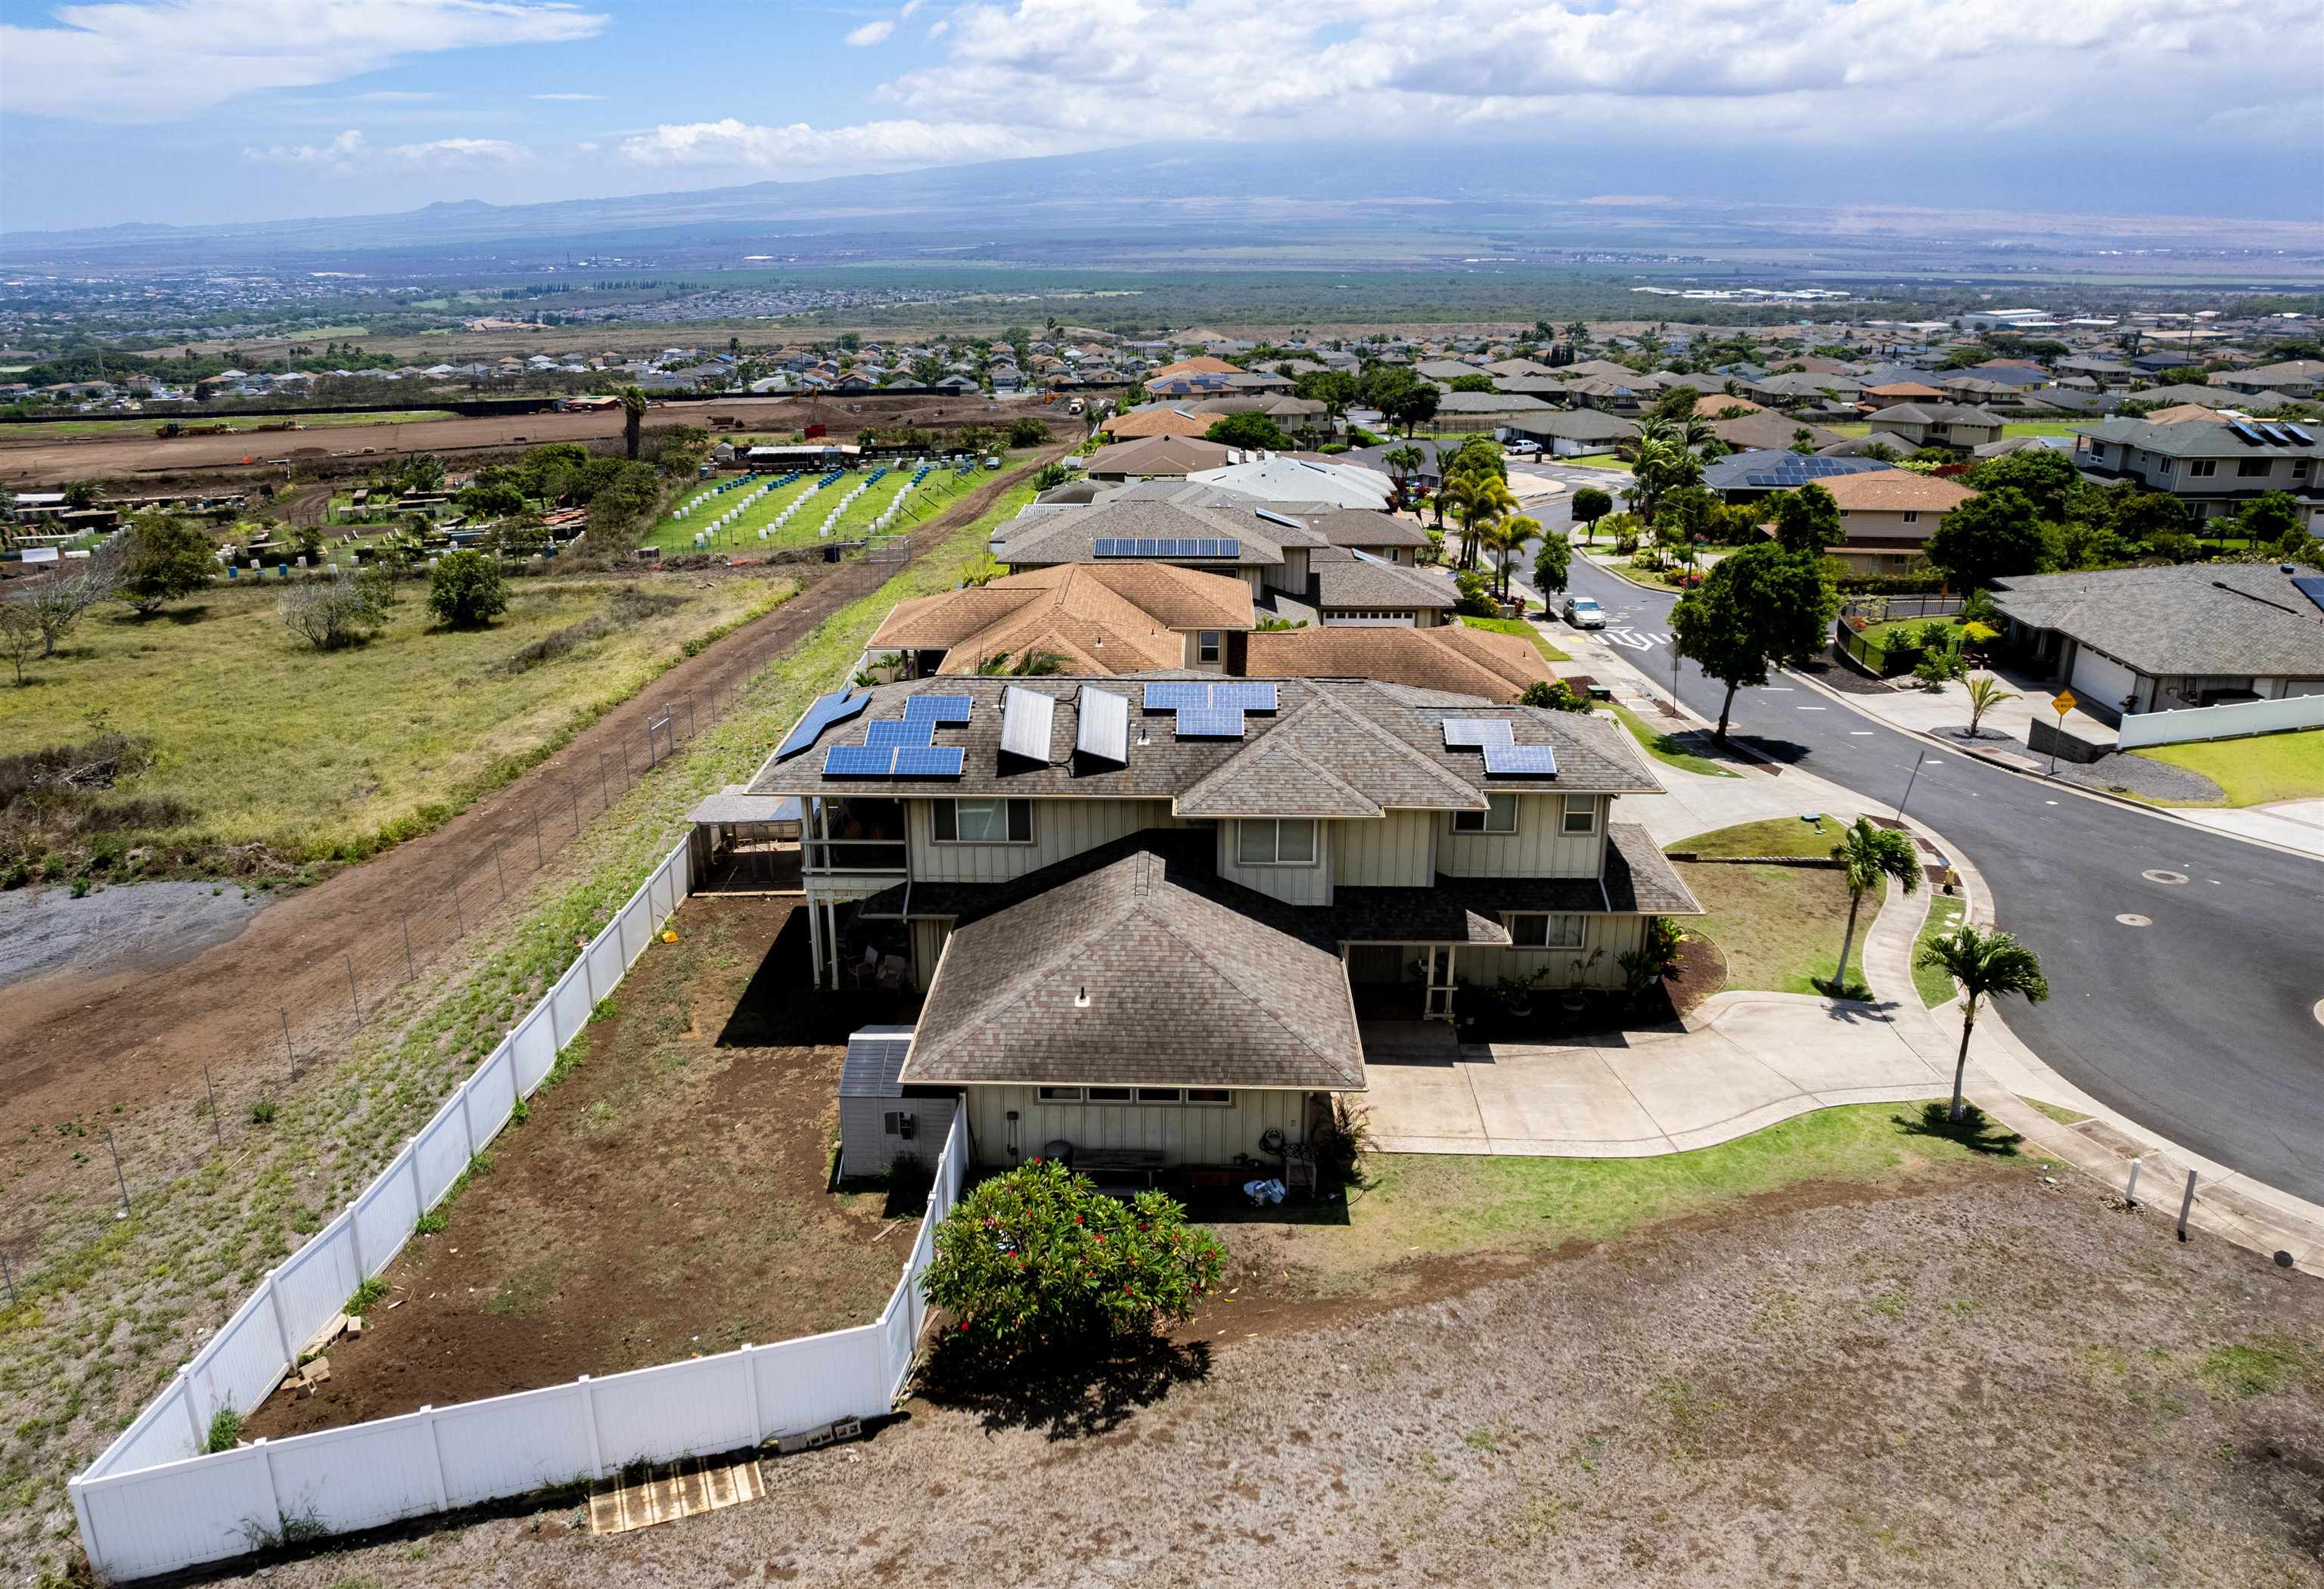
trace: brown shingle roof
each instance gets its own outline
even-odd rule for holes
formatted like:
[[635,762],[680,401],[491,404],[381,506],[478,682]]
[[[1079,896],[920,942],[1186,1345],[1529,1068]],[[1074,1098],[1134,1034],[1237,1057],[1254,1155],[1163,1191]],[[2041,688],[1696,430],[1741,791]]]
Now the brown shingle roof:
[[1242,372],[1240,366],[1207,355],[1196,355],[1163,366],[1148,373],[1148,381],[1178,375],[1205,373],[1224,374]]
[[1978,493],[1950,480],[1899,468],[1823,477],[1813,482],[1828,491],[1843,512],[1914,510],[1942,514]]
[[1084,467],[1092,477],[1114,474],[1182,476],[1200,471],[1226,466],[1235,456],[1235,450],[1222,444],[1201,439],[1202,432],[1198,430],[1148,433],[1102,447],[1088,456]]
[[1046,649],[1063,653],[1075,671],[1091,674],[1127,673],[1180,667],[1185,658],[1180,631],[1191,629],[1249,629],[1255,620],[1249,586],[1240,580],[1158,563],[1065,565],[993,580],[989,584],[904,602],[892,610],[871,641],[872,648],[948,650],[942,673],[972,674],[979,662],[996,654]]
[[1181,412],[1172,408],[1155,408],[1110,417],[1100,427],[1119,440],[1168,436],[1199,438],[1204,436],[1216,418]]
[[1250,634],[1248,640],[1246,673],[1252,677],[1341,677],[1374,679],[1497,701],[1512,701],[1529,683],[1550,681],[1554,675],[1537,648],[1519,638],[1449,624],[1424,629],[1328,626]]

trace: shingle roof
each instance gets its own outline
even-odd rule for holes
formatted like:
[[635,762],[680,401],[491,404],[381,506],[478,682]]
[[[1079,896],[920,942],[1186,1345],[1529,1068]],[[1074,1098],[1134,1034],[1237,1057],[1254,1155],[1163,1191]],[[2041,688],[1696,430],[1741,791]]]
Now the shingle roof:
[[[1777,489],[1750,484],[1752,475],[1766,476],[1796,459],[1788,450],[1762,449],[1729,455],[1704,464],[1702,485],[1714,491]],[[1866,458],[1842,458],[1838,461],[1849,466],[1840,473],[1868,472],[1888,469],[1891,465],[1879,460]],[[1914,444],[1904,443],[1903,451],[1913,451]],[[1818,483],[1828,483],[1828,477]]]
[[1918,511],[1943,514],[1977,493],[1952,481],[1896,467],[1836,475],[1816,482],[1830,493],[1842,511]]
[[1532,415],[1548,409],[1551,406],[1538,398],[1518,393],[1495,392],[1446,391],[1438,398],[1438,412],[1445,414],[1476,415],[1517,414]]
[[1121,474],[1182,476],[1227,464],[1236,456],[1235,451],[1223,445],[1204,440],[1194,435],[1173,432],[1150,434],[1100,448],[1086,458],[1084,467],[1090,475]]
[[1169,436],[1201,438],[1216,421],[1213,417],[1196,414],[1168,406],[1160,406],[1110,416],[1100,427],[1119,440]]
[[1940,423],[1999,427],[2004,423],[2000,418],[1980,408],[1959,404],[1937,402],[1900,404],[1879,409],[1870,416],[1870,422],[1877,427],[1905,424]]
[[1367,560],[1344,547],[1314,547],[1308,551],[1309,578],[1305,599],[1326,610],[1365,609],[1402,609],[1449,611],[1458,602],[1457,592],[1446,580],[1410,566]]
[[1515,419],[1509,428],[1522,435],[1585,443],[1613,443],[1637,436],[1639,427],[1632,420],[1591,408],[1524,414]]
[[1203,629],[1247,629],[1256,621],[1248,584],[1243,580],[1152,561],[1056,565],[991,581],[987,584],[903,602],[893,608],[870,642],[874,648],[945,649],[945,674],[968,673],[994,654],[1048,650],[1062,654],[1078,673],[1117,674],[1180,666],[1185,659],[1180,631]]
[[1529,683],[1549,681],[1554,675],[1538,649],[1522,638],[1447,623],[1428,628],[1328,626],[1251,633],[1247,642],[1246,675],[1252,677],[1335,677],[1376,679],[1492,700],[1513,700]]
[[1092,871],[1048,887],[1002,911],[954,928],[926,1001],[901,1079],[908,1083],[1010,1082],[1360,1089],[1365,1085],[1361,1040],[1337,945],[1296,910],[1179,863],[1164,848],[1142,846]]
[[1808,429],[1812,444],[1819,448],[1845,438],[1840,433],[1807,424],[1794,417],[1763,410],[1735,418],[1711,421],[1712,432],[1730,445],[1748,450],[1788,450],[1795,430]]
[[1323,513],[1293,513],[1308,530],[1321,536],[1329,545],[1350,547],[1416,547],[1431,544],[1425,529],[1418,521],[1382,511],[1343,508]]
[[1997,607],[2015,620],[2038,629],[2055,629],[2148,675],[2213,675],[2324,677],[2324,616],[2274,565],[2196,564],[2010,578],[1993,592]]
[[1112,498],[1084,507],[1071,508],[1004,524],[994,537],[1001,545],[997,558],[1014,566],[1051,565],[1094,560],[1094,542],[1100,537],[1231,537],[1240,542],[1237,556],[1218,563],[1219,566],[1277,565],[1283,562],[1281,546],[1266,521],[1250,514],[1146,499]]
[[[2296,442],[2252,444],[2237,436],[2228,422],[2215,419],[2158,423],[2146,419],[2114,418],[2089,427],[2084,433],[2090,441],[2126,445],[2152,453],[2176,457],[2324,457],[2324,439],[2304,445]],[[2301,425],[2313,436],[2319,431]]]

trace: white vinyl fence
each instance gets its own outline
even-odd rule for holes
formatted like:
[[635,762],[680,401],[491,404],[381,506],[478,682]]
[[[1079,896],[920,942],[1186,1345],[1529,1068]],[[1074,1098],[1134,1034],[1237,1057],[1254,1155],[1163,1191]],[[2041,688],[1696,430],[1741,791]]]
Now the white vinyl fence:
[[531,1093],[692,887],[691,836],[675,849],[549,992],[355,1202],[279,1268],[92,1465],[69,1483],[86,1554],[100,1579],[124,1580],[229,1557],[281,1538],[346,1532],[614,1472],[628,1463],[715,1454],[843,1418],[884,1415],[909,1369],[926,1309],[917,1281],[931,1258],[934,1228],[960,1190],[968,1154],[961,1119],[947,1138],[922,1226],[894,1294],[875,1323],[823,1335],[394,1418],[202,1455],[213,1413],[254,1410],[362,1281],[383,1272],[475,1156],[509,1121],[516,1098]]
[[2121,749],[2203,740],[2324,726],[2324,693],[2311,694],[2124,715],[2117,729],[2117,741]]

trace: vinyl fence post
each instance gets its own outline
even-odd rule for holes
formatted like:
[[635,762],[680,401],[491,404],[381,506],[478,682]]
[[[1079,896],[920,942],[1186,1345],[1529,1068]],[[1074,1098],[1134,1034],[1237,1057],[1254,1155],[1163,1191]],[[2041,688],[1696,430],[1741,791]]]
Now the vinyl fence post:
[[358,1285],[371,1278],[364,1262],[356,1212],[356,1203],[353,1200],[346,1206],[349,1242],[354,1259]]
[[2177,1238],[2183,1243],[2188,1240],[2188,1224],[2197,1184],[2197,1171],[2190,1168],[2187,1173],[2186,1182],[2177,1225]]
[[2138,1180],[2144,1160],[2135,1159],[2131,1162],[2125,1194],[2126,1206],[2131,1209],[2139,1207],[2136,1194]]
[[415,1136],[408,1141],[406,1150],[407,1159],[414,1198],[414,1224],[427,1210],[424,1189],[420,1178],[417,1150],[419,1139]]
[[267,1440],[262,1437],[255,1440],[252,1448],[256,1461],[261,1465],[264,1475],[271,1505],[277,1519],[277,1538],[281,1538],[287,1519],[281,1509],[279,1492]]
[[449,1511],[438,1421],[431,1405],[424,1404],[419,1410],[426,1419],[429,1431],[432,1476],[438,1512]]
[[604,1475],[604,1465],[602,1453],[597,1419],[594,1406],[594,1398],[589,1375],[579,1376],[578,1383],[583,1402],[592,1464],[593,1480],[602,1480]]
[[532,821],[533,831],[536,846],[536,870],[546,865],[542,847],[539,815],[535,812]]
[[411,948],[408,913],[401,919],[402,938],[407,961],[407,983],[416,978],[416,969]]
[[286,1054],[293,1080],[297,1080],[297,1065],[295,1049],[292,1043],[288,1022],[287,1006],[281,1008],[281,1025],[286,1047]]
[[277,1270],[268,1270],[263,1284],[268,1297],[270,1311],[273,1319],[286,1371],[296,1364],[296,1351],[283,1314],[276,1279]]
[[752,1410],[753,1441],[764,1440],[770,1432],[766,1426],[761,1395],[752,1357],[753,1346],[745,1342],[738,1354],[745,1380],[745,1393]]
[[97,1535],[80,1480],[77,1477],[67,1480],[67,1489],[78,1520],[85,1551],[96,1574],[102,1582],[107,1572],[107,1554]]
[[191,1374],[191,1364],[180,1366],[176,1372],[181,1400],[186,1410],[188,1422],[192,1435],[194,1454],[199,1455],[206,1451],[208,1444],[208,1432],[198,1408]]
[[222,1128],[216,1102],[215,1090],[208,1066],[205,1064],[203,1068],[210,1116],[213,1124],[214,1140],[217,1145],[222,1146]]
[[356,1022],[360,1024],[363,1019],[355,976],[352,963],[351,953],[342,953],[350,989],[351,1004]]

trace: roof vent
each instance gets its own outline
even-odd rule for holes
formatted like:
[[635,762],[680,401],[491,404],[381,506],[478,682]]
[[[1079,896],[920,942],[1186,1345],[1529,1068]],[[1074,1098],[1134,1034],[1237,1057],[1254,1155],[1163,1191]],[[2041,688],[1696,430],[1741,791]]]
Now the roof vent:
[[1086,1009],[1091,1007],[1091,1001],[1084,985],[1077,988],[1074,1006],[1078,1009]]

